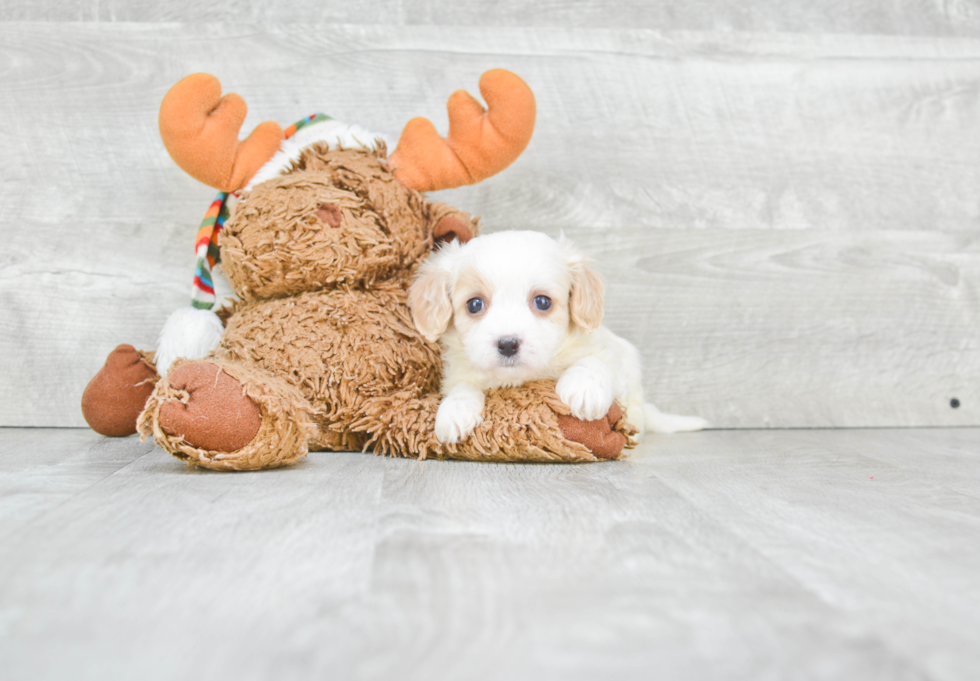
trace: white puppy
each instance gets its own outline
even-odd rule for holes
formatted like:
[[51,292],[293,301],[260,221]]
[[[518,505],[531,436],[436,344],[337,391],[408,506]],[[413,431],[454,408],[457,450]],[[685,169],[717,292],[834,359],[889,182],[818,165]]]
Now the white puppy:
[[603,314],[603,286],[601,278],[563,236],[559,242],[539,232],[509,231],[480,236],[462,245],[454,241],[432,255],[422,266],[408,298],[417,328],[428,341],[442,340],[443,352],[443,398],[437,413],[435,428],[440,443],[461,442],[481,423],[486,390],[542,378],[557,379],[557,395],[578,419],[593,420],[604,417],[616,398],[625,407],[627,420],[640,431],[671,432],[697,430],[708,425],[701,418],[663,414],[643,399],[640,355],[633,345],[600,325]]

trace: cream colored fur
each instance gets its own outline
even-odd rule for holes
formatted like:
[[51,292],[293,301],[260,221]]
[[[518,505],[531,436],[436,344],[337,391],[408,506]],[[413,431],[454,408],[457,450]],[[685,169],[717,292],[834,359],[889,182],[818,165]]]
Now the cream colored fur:
[[[417,328],[428,340],[440,340],[443,350],[443,398],[436,419],[436,435],[441,442],[463,441],[482,420],[485,390],[497,387],[516,386],[533,379],[555,378],[558,396],[578,419],[594,420],[605,416],[615,398],[626,408],[626,419],[640,431],[672,432],[702,429],[708,424],[701,418],[664,414],[643,400],[641,357],[635,347],[600,324],[603,313],[603,284],[591,264],[563,237],[558,242],[538,232],[508,231],[478,237],[463,245],[453,242],[429,257],[410,292],[409,302]],[[478,312],[467,306],[479,299]]]

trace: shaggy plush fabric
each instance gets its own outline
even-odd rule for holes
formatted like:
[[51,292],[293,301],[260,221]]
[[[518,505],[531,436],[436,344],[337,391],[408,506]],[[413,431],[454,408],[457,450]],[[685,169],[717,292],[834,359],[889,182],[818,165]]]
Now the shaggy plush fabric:
[[361,449],[364,438],[347,438],[348,426],[360,417],[370,401],[393,393],[416,398],[439,389],[439,355],[437,347],[422,340],[415,330],[405,301],[407,295],[399,282],[385,282],[370,290],[348,288],[304,293],[293,297],[251,302],[238,305],[229,319],[224,338],[216,354],[224,359],[250,365],[278,375],[295,388],[314,408],[314,419],[321,429],[320,440],[328,449]]
[[[381,454],[425,458],[500,462],[573,463],[594,462],[604,459],[619,458],[624,448],[633,448],[635,444],[631,438],[636,432],[629,424],[617,417],[611,431],[609,422],[582,422],[570,416],[570,410],[556,397],[554,380],[538,380],[513,388],[500,388],[489,391],[484,408],[484,420],[465,441],[458,444],[440,444],[434,435],[434,423],[441,396],[433,393],[418,397],[398,393],[373,401],[362,419],[351,424],[352,430],[374,433],[368,445]],[[608,446],[594,453],[586,446],[565,437],[559,423],[560,419],[569,419],[580,426],[578,433],[594,444],[610,434],[620,443],[615,452]]]

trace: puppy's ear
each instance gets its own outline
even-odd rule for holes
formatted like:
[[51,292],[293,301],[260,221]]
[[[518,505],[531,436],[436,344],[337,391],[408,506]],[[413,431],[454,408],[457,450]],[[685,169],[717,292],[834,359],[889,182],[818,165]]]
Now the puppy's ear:
[[599,326],[603,317],[604,284],[598,272],[592,267],[591,262],[574,249],[563,233],[559,238],[559,242],[565,251],[569,269],[572,277],[572,285],[569,305],[571,318],[573,322],[588,332],[595,331]]
[[448,327],[452,316],[452,308],[450,296],[451,277],[448,262],[451,250],[458,250],[458,243],[453,249],[453,244],[448,244],[421,265],[418,275],[409,292],[408,301],[416,327],[426,340],[434,343]]

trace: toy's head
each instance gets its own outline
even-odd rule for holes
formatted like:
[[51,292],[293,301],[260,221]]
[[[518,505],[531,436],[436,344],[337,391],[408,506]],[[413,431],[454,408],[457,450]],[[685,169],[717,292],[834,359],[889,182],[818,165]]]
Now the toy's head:
[[342,285],[363,286],[394,277],[398,272],[410,270],[430,250],[432,238],[422,212],[420,196],[400,183],[387,170],[383,150],[328,150],[327,144],[317,144],[303,152],[294,170],[264,182],[245,192],[220,237],[222,268],[238,295],[244,299],[277,297]]
[[[305,121],[285,133],[276,123],[262,123],[241,143],[237,137],[248,107],[235,93],[221,97],[221,86],[213,76],[197,73],[182,80],[169,91],[160,107],[160,132],[168,152],[188,174],[224,192],[234,192],[241,197],[220,238],[222,268],[242,299],[276,297],[340,285],[364,286],[411,269],[427,254],[436,238],[418,192],[475,183],[509,166],[525,148],[533,130],[535,111],[534,95],[522,80],[508,71],[495,70],[484,73],[479,84],[489,110],[461,90],[449,98],[450,133],[446,139],[439,137],[430,121],[420,117],[407,124],[391,158],[387,158],[385,141],[372,133],[328,119]],[[453,234],[462,241],[473,235]]]

